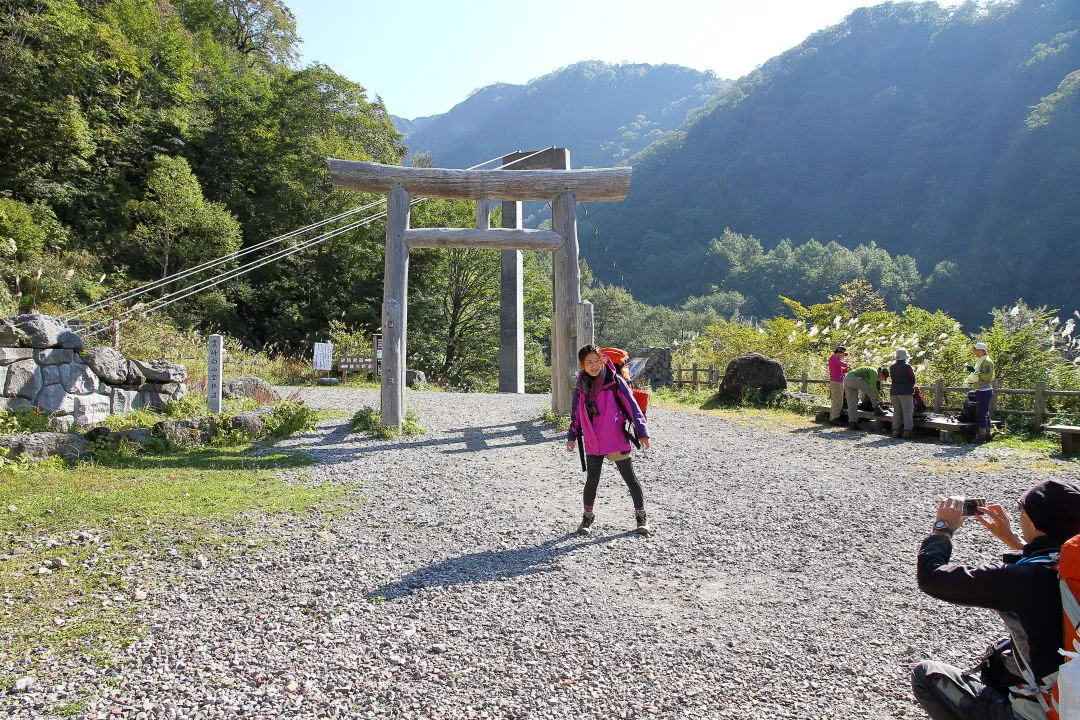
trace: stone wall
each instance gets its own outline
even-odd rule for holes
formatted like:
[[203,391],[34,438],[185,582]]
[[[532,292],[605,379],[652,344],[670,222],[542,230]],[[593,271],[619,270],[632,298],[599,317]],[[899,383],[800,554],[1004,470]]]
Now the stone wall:
[[664,387],[671,387],[673,383],[672,353],[670,348],[645,348],[628,351],[632,361],[630,361],[635,382],[641,382],[653,388]]
[[162,361],[146,362],[128,360],[111,348],[101,346],[83,353],[83,340],[61,320],[43,315],[29,314],[0,320],[0,410],[28,410],[35,407],[53,416],[57,427],[66,431],[75,426],[89,426],[103,421],[109,414],[147,407],[162,407],[168,402],[186,396],[186,370],[183,366]]

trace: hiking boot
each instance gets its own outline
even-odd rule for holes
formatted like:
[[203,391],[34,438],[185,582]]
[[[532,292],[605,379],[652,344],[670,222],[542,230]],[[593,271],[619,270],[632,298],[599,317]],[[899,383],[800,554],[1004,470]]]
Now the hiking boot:
[[647,521],[646,517],[644,515],[636,517],[637,524],[636,533],[643,536],[651,536],[652,531]]
[[582,536],[587,536],[591,535],[591,527],[594,522],[596,516],[592,513],[584,513],[581,521],[575,533]]
[[899,430],[893,430],[892,433],[892,437],[895,438],[900,438],[901,436],[901,431]]
[[905,439],[912,439],[913,437],[913,431],[909,429],[904,429],[902,437]]
[[859,426],[858,423],[849,423],[848,425],[848,429],[854,431],[855,431],[859,430]]

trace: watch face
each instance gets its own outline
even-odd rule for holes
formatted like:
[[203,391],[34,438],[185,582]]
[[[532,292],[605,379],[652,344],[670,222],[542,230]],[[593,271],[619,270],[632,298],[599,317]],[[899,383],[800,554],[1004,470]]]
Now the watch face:
[[948,529],[949,527],[948,523],[943,520],[937,520],[934,524],[934,529]]

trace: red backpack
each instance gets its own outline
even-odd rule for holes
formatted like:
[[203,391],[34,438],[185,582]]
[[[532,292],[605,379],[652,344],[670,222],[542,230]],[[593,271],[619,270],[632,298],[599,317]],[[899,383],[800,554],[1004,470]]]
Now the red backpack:
[[[1063,613],[1063,635],[1062,652],[1065,657],[1062,665],[1057,672],[1037,682],[1032,671],[1018,654],[1018,660],[1028,687],[1014,690],[1014,710],[1019,709],[1015,706],[1017,700],[1031,708],[1024,708],[1023,717],[1038,717],[1038,711],[1042,710],[1042,716],[1051,720],[1074,720],[1080,717],[1075,711],[1079,708],[1060,708],[1059,703],[1061,696],[1058,681],[1065,671],[1065,666],[1073,660],[1076,653],[1080,653],[1080,535],[1076,535],[1062,545],[1057,561],[1058,574]],[[1070,681],[1075,673],[1069,671]],[[1062,709],[1066,710],[1065,714],[1060,714]],[[1071,702],[1067,697],[1066,702]]]
[[[629,355],[626,351],[618,348],[609,347],[600,349],[601,355],[610,360],[614,366],[617,373],[630,385],[631,379],[628,365]],[[631,386],[631,390],[634,398],[638,405],[643,415],[647,417],[647,408],[649,400],[649,394],[646,390],[636,389]]]

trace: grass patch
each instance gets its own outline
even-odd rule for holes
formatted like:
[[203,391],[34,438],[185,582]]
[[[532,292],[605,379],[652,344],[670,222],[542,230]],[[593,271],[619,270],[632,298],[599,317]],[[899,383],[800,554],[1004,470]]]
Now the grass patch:
[[116,652],[141,634],[135,591],[153,591],[182,579],[196,554],[219,555],[246,541],[256,543],[260,538],[251,534],[252,521],[265,516],[298,516],[318,507],[333,512],[345,509],[345,487],[289,482],[274,472],[312,464],[309,456],[278,453],[255,457],[245,453],[246,447],[215,447],[192,452],[130,458],[121,468],[89,463],[68,468],[35,463],[4,472],[0,485],[0,554],[9,556],[0,563],[0,666],[15,667],[20,674],[31,674],[58,659],[72,660],[75,666],[93,663],[108,665]]
[[543,421],[559,431],[566,431],[570,428],[571,418],[570,414],[562,414],[556,413],[550,406],[545,408],[542,417]]

